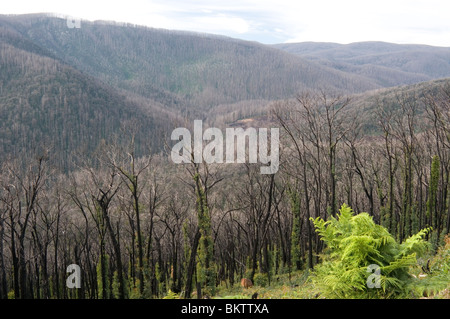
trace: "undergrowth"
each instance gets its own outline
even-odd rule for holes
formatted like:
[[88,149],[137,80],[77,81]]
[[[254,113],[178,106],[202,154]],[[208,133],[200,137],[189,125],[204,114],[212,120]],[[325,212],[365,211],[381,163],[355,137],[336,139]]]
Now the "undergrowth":
[[[246,289],[237,284],[231,287],[223,284],[218,286],[217,293],[213,298],[222,299],[250,299],[255,296],[259,299],[267,299],[360,298],[364,299],[381,298],[450,298],[450,234],[443,238],[443,243],[436,252],[431,249],[431,245],[424,239],[431,229],[424,229],[400,243],[382,226],[376,224],[367,213],[355,214],[352,209],[344,204],[336,217],[325,221],[319,218],[313,220],[316,230],[327,246],[320,257],[321,261],[313,270],[305,270],[282,274],[276,274],[269,286],[264,282],[255,283],[253,287]],[[166,298],[177,298],[171,292]],[[379,273],[374,272],[373,269],[379,269]]]

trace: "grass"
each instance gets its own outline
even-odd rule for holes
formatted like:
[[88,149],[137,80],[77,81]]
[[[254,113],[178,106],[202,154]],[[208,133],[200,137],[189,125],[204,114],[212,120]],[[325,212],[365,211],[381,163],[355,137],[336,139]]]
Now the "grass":
[[[238,283],[231,287],[223,285],[219,286],[218,293],[212,298],[217,299],[251,299],[254,293],[258,293],[257,299],[319,299],[323,298],[320,293],[319,289],[312,284],[308,279],[308,271],[299,271],[291,273],[290,280],[288,274],[277,275],[269,286],[264,287],[256,285],[250,288],[246,289],[242,287]],[[404,296],[400,298],[423,299],[450,299],[450,280],[446,289],[441,280],[438,285],[434,279],[442,274],[435,273],[427,277],[431,280],[417,279],[415,283],[416,291],[409,296]],[[411,269],[411,274],[417,276],[420,272],[417,267]]]
[[308,276],[308,271],[297,271],[290,274],[275,275],[272,279],[270,285],[265,287],[256,285],[250,288],[246,289],[237,284],[232,287],[226,287],[223,285],[219,286],[218,292],[214,298],[217,299],[251,299],[253,294],[258,293],[258,299],[305,299],[320,298],[319,291],[307,280]]
[[[287,274],[275,275],[272,279],[270,285],[264,287],[256,285],[247,289],[240,286],[239,282],[232,286],[223,284],[219,285],[217,292],[213,299],[251,299],[256,292],[258,299],[320,299],[324,298],[320,293],[319,289],[312,284],[308,279],[310,275],[308,270],[303,271],[297,271]],[[416,291],[412,291],[410,295],[401,297],[401,298],[422,299],[450,299],[450,275],[436,271],[431,274],[427,275],[427,279],[416,279],[413,283]],[[410,274],[417,277],[421,271],[421,267],[417,265],[410,269]],[[178,299],[177,295],[172,296],[168,294],[167,299],[173,298]],[[444,285],[447,280],[448,282],[447,286]]]
[[[418,260],[417,264],[411,267],[408,272],[412,276],[408,283],[408,293],[398,297],[404,299],[450,299],[450,234],[443,239],[444,244],[440,246],[437,252],[430,252]],[[222,283],[219,285],[214,299],[251,299],[254,294],[258,294],[257,299],[322,299],[324,297],[310,279],[310,273],[307,269],[300,271],[295,271],[290,274],[278,274],[273,276],[270,283],[265,286],[256,284],[248,289],[241,287],[238,279],[232,287],[228,284]],[[167,297],[179,298],[179,296],[169,294]]]

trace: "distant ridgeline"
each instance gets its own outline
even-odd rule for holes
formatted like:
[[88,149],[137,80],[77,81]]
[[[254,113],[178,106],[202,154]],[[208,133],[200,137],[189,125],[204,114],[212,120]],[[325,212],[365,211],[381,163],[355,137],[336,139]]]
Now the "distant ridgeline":
[[[233,121],[261,114],[261,107],[272,101],[294,98],[299,92],[321,88],[343,94],[354,94],[389,86],[404,84],[404,74],[408,72],[408,84],[450,75],[443,61],[450,61],[444,48],[422,47],[424,54],[419,61],[425,61],[424,57],[433,58],[435,53],[441,59],[435,71],[423,67],[418,71],[415,64],[417,56],[414,46],[410,55],[403,55],[405,60],[400,68],[387,58],[374,67],[358,63],[361,54],[349,60],[330,63],[329,52],[309,50],[305,58],[282,50],[293,51],[291,46],[276,48],[262,44],[213,35],[155,29],[117,23],[81,21],[80,28],[69,28],[65,19],[43,14],[29,15],[0,15],[0,160],[19,157],[24,153],[38,147],[48,149],[56,166],[66,171],[70,169],[75,156],[90,156],[103,142],[110,143],[114,140],[130,143],[132,136],[140,154],[161,151],[172,130],[189,120],[200,119],[224,126]],[[338,47],[338,53],[347,47]],[[310,56],[317,53],[320,58]],[[409,47],[402,47],[403,53]]]

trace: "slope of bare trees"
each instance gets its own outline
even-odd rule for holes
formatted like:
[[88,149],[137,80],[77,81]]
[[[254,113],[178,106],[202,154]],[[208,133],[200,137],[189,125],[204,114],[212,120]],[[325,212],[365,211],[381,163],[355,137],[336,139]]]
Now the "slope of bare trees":
[[[296,101],[275,104],[271,115],[282,132],[281,169],[275,175],[260,175],[259,164],[190,164],[174,165],[163,154],[137,158],[134,140],[127,144],[104,144],[98,149],[95,160],[86,162],[71,173],[61,175],[52,168],[51,152],[20,158],[2,163],[0,175],[0,297],[31,298],[159,298],[171,291],[182,294],[185,298],[213,294],[217,285],[235,285],[242,277],[270,282],[279,274],[313,267],[319,262],[323,244],[313,230],[310,218],[334,216],[338,207],[345,202],[359,212],[366,211],[379,223],[385,226],[400,242],[428,225],[433,228],[428,239],[435,247],[450,229],[449,185],[450,179],[450,90],[449,85],[430,90],[421,96],[399,93],[396,97],[397,110],[381,98],[375,106],[377,123],[382,135],[366,135],[361,129],[360,118],[348,111],[349,97],[333,96],[326,92],[301,94]],[[81,269],[81,288],[71,289],[66,287],[67,266],[76,263]]]

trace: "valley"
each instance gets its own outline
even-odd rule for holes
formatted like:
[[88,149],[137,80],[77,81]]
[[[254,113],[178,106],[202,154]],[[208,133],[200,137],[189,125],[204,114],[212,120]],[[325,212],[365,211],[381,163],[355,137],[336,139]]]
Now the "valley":
[[[450,48],[374,41],[343,44],[324,42],[285,43],[270,45],[212,34],[167,30],[109,21],[81,21],[79,28],[68,28],[66,19],[50,14],[0,15],[0,299],[169,299],[209,298],[344,299],[372,298],[389,299],[448,298],[449,280],[450,174]],[[66,286],[68,265],[78,265],[82,276],[76,289]],[[374,264],[380,271],[377,289],[365,285]],[[233,132],[233,142],[227,141],[227,129]],[[277,167],[262,174],[266,167]]]

